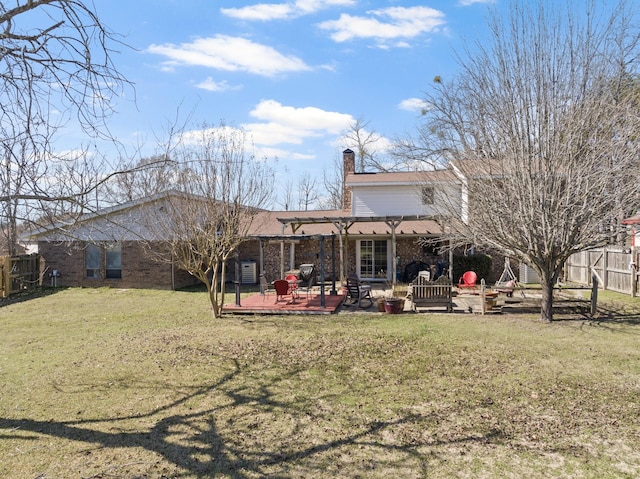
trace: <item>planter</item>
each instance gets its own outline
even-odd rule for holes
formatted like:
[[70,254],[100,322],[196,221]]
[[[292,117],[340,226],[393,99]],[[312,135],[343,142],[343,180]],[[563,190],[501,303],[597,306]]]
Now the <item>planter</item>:
[[404,304],[403,300],[399,298],[386,298],[384,301],[385,312],[392,314],[397,314],[401,312],[403,308]]

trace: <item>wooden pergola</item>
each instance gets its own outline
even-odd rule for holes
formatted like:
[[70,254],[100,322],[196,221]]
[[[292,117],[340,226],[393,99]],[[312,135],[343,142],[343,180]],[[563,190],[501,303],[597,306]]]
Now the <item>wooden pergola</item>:
[[[397,242],[396,231],[399,225],[406,221],[437,221],[440,217],[432,215],[398,215],[396,216],[337,216],[277,218],[282,225],[281,246],[281,275],[284,275],[284,243],[301,237],[295,233],[304,225],[313,224],[332,224],[338,231],[340,262],[340,279],[345,280],[345,243],[344,239],[348,236],[349,230],[355,223],[372,222],[380,222],[385,224],[391,229],[392,257],[397,257]],[[397,270],[396,261],[392,261],[392,286],[396,286]],[[287,226],[291,227],[291,235],[286,234]],[[450,265],[452,265],[452,250],[449,254]],[[452,270],[450,267],[449,274],[451,280]],[[335,235],[315,235],[326,237]],[[414,231],[415,235],[423,233]],[[335,281],[335,267],[334,269],[334,283]],[[325,258],[321,258],[322,264]],[[321,242],[321,252],[323,247]]]
[[[268,235],[256,236],[260,243],[259,260],[260,275],[264,274],[264,242],[280,242],[281,246],[281,277],[284,277],[284,254],[283,250],[285,241],[299,241],[303,239],[314,239],[319,241],[320,247],[320,275],[323,279],[325,275],[325,251],[326,253],[325,241],[328,237],[332,239],[332,257],[335,262],[335,234],[325,234],[303,235]],[[321,306],[325,307],[325,283],[321,280],[320,285]],[[331,295],[337,295],[335,272],[335,266],[333,269]]]

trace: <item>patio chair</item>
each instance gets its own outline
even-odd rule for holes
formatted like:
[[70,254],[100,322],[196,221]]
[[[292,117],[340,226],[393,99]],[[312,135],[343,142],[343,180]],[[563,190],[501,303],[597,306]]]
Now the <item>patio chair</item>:
[[270,288],[267,280],[263,273],[260,276],[260,293],[263,297],[263,302],[267,295],[272,294],[277,292],[274,288]]
[[316,281],[316,276],[314,273],[309,279],[307,285],[308,286],[298,288],[297,292],[302,292],[306,293],[306,294],[307,300],[312,293],[312,289],[315,285]]
[[285,296],[290,295],[289,282],[285,280],[280,279],[273,282],[276,294],[276,303]]
[[349,276],[347,279],[347,296],[351,301],[351,305],[356,304],[356,302],[358,307],[362,307],[362,299],[368,299],[370,303],[370,307],[373,303],[373,299],[371,293],[370,286],[366,285],[362,285],[359,280],[356,276]]
[[458,285],[458,289],[476,289],[477,278],[477,274],[473,271],[467,271],[460,277]]

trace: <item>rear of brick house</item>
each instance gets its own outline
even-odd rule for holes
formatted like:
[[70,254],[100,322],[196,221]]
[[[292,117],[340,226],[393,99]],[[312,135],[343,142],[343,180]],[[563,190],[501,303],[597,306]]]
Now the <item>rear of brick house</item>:
[[[436,240],[441,237],[441,226],[431,218],[439,212],[434,202],[434,189],[442,188],[454,180],[450,170],[421,173],[355,173],[355,153],[348,149],[343,152],[344,184],[344,206],[342,210],[286,211],[263,211],[255,219],[249,236],[239,249],[235,259],[240,263],[256,264],[256,274],[248,283],[263,273],[271,282],[287,271],[298,270],[301,264],[313,264],[317,272],[321,270],[320,236],[324,237],[325,278],[340,281],[339,273],[356,274],[366,281],[391,281],[394,266],[400,274],[408,263],[419,261],[434,265],[446,259],[435,246],[423,243],[425,238]],[[55,270],[57,286],[177,289],[199,283],[192,275],[176,268],[170,261],[158,261],[157,256],[165,249],[161,240],[148,237],[144,224],[150,208],[160,208],[162,194],[107,209],[74,225],[72,234],[59,229],[42,230],[32,237],[42,258],[42,279],[47,282]],[[234,263],[227,265],[227,280],[234,280],[236,268]],[[407,217],[392,228],[386,218]],[[344,258],[344,267],[340,268],[340,258]]]
[[42,229],[31,234],[29,241],[37,246],[37,250],[41,257],[41,276],[43,284],[51,283],[63,287],[99,287],[177,289],[199,283],[189,272],[177,269],[170,260],[159,260],[160,257],[170,258],[165,243],[160,239],[152,237],[154,233],[146,226],[148,218],[152,217],[151,211],[161,209],[166,197],[173,192],[115,206],[85,217],[75,224]]

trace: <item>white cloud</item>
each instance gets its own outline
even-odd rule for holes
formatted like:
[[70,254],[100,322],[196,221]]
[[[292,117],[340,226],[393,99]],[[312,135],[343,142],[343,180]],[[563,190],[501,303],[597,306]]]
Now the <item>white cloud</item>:
[[297,151],[293,151],[279,148],[268,147],[259,145],[256,145],[255,152],[256,158],[263,159],[263,158],[270,159],[302,160],[311,160],[315,159],[315,155],[309,154],[304,154]]
[[149,52],[167,57],[168,61],[164,62],[165,67],[172,68],[179,65],[198,66],[227,71],[241,71],[264,76],[273,76],[281,73],[312,70],[302,60],[294,56],[287,56],[280,53],[271,47],[253,42],[244,38],[221,35],[217,35],[213,37],[197,39],[190,43],[154,45],[148,47]]
[[418,98],[410,98],[403,100],[399,103],[398,108],[402,110],[413,111],[422,111],[427,108],[427,104],[424,99]]
[[[332,139],[339,136],[354,120],[352,116],[348,114],[327,111],[314,107],[303,107],[299,108],[283,105],[274,100],[263,100],[250,112],[250,116],[259,121],[242,124],[240,127],[247,135],[255,149],[255,153],[258,158],[276,158],[295,160],[310,160],[316,156],[298,151],[291,151],[282,145],[300,145],[311,138]],[[203,130],[191,130],[181,135],[181,140],[186,144],[198,144],[208,132]],[[220,127],[211,127],[209,131],[214,132]],[[235,130],[235,127],[225,126],[226,129]]]
[[221,13],[230,17],[248,21],[264,21],[286,19],[312,14],[324,9],[335,6],[350,6],[355,4],[355,0],[299,0],[294,2],[280,3],[262,3],[236,8],[222,8]]
[[355,0],[298,0],[294,2],[297,10],[307,13],[314,13],[321,10],[329,8],[338,6],[343,7],[356,5],[357,1]]
[[221,14],[234,18],[252,21],[264,21],[280,19],[284,19],[288,17],[292,14],[292,4],[256,4],[238,8],[221,8]]
[[338,20],[326,21],[319,24],[320,29],[331,31],[331,38],[338,43],[359,38],[370,38],[386,44],[389,40],[414,38],[422,34],[439,31],[445,24],[444,13],[431,7],[417,6],[415,7],[393,7],[368,11],[369,16],[353,16],[343,13]]
[[274,100],[262,100],[249,114],[259,121],[242,125],[244,129],[251,137],[260,155],[275,158],[295,160],[307,160],[314,159],[315,155],[282,149],[277,145],[300,145],[313,138],[333,140],[351,124],[354,120],[351,115],[337,112],[326,111],[316,107],[304,107],[298,108],[284,105]]
[[309,107],[297,108],[289,106],[285,106],[274,100],[263,100],[249,113],[252,117],[289,128],[307,132],[320,131],[333,134],[338,134],[353,121],[353,117],[348,114],[327,111],[314,107]]
[[314,107],[304,107],[300,108],[285,106],[274,100],[263,100],[250,112],[250,116],[262,121],[244,124],[243,128],[250,134],[255,144],[260,147],[288,144],[301,145],[309,138],[318,138],[330,135],[338,135],[353,121],[353,117],[348,114],[327,111]]
[[496,0],[459,0],[458,4],[462,6],[470,6],[476,4],[494,4]]
[[207,77],[205,80],[197,84],[196,83],[196,87],[202,89],[214,92],[218,92],[241,89],[241,86],[233,86],[229,85],[227,81],[223,81],[219,82],[214,81],[212,77]]

